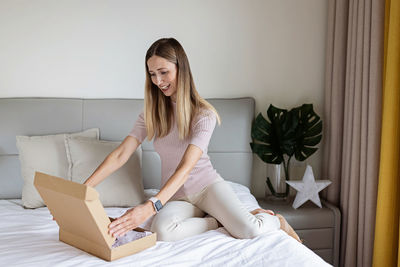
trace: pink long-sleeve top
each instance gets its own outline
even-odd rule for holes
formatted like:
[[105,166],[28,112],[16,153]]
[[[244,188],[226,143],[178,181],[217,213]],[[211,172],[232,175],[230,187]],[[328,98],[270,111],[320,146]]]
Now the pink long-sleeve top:
[[[207,152],[209,142],[216,124],[216,117],[215,113],[209,110],[204,110],[193,119],[191,125],[191,134],[185,139],[179,139],[179,134],[176,119],[176,103],[173,102],[174,117],[173,124],[169,133],[165,137],[159,138],[155,136],[153,144],[156,152],[159,154],[161,161],[162,174],[161,185],[164,186],[168,179],[172,176],[181,160],[189,144],[192,144],[200,148],[203,152],[201,157],[190,173],[188,179],[180,189],[176,193],[172,199],[178,199],[182,197],[191,195],[201,191],[205,187],[213,182],[219,175],[213,167]],[[129,135],[135,137],[141,144],[147,136],[146,126],[145,125],[143,111],[135,123],[133,128]]]

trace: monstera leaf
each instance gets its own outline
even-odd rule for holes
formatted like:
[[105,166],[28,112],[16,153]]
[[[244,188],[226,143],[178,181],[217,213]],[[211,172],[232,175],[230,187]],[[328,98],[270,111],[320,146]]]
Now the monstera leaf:
[[312,104],[304,104],[300,107],[295,108],[290,111],[298,120],[298,125],[296,131],[295,137],[296,141],[295,150],[295,158],[299,161],[303,161],[316,152],[318,148],[314,147],[321,141],[322,137],[322,122],[319,116],[314,112]]
[[284,160],[283,155],[285,154],[291,156],[295,153],[296,133],[296,129],[298,122],[296,117],[291,113],[286,110],[277,108],[272,105],[270,105],[267,111],[269,121],[264,118],[261,113],[256,118],[252,126],[251,136],[254,142],[250,143],[253,152],[257,154],[264,162],[274,164],[280,164]]

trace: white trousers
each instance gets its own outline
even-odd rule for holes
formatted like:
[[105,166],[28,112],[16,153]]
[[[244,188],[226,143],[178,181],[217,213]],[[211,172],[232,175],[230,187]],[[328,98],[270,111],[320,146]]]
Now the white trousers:
[[[167,202],[163,208],[155,217],[152,223],[151,231],[157,233],[157,239],[161,241],[176,241],[211,230],[218,229],[218,220],[232,236],[242,239],[248,239],[270,231],[276,230],[280,228],[280,222],[277,217],[266,213],[261,213],[253,215],[248,211],[235,194],[230,185],[220,177],[216,182],[208,186],[198,193],[180,199]],[[205,213],[213,217],[204,217]]]

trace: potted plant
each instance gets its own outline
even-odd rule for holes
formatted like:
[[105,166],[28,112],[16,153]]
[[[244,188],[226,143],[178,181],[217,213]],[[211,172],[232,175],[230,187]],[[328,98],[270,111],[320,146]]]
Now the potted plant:
[[[318,150],[316,146],[320,143],[322,136],[322,121],[318,115],[314,112],[312,104],[303,104],[302,106],[296,107],[289,111],[275,107],[271,104],[267,111],[268,120],[263,117],[261,113],[257,116],[252,125],[251,136],[253,141],[250,145],[253,152],[257,154],[262,161],[271,164],[279,164],[283,164],[285,180],[290,180],[289,172],[290,168],[290,161],[293,156],[299,161],[303,161]],[[278,198],[286,198],[289,193],[289,186],[286,182],[285,192],[277,192],[274,188],[269,177],[267,177],[266,183],[272,195]]]

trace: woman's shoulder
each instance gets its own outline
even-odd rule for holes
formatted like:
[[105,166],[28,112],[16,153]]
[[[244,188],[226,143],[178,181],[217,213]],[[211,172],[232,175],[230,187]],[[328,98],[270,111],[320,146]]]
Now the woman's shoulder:
[[200,121],[208,120],[213,121],[216,119],[216,115],[214,111],[205,107],[201,107],[196,113],[193,119],[193,123],[195,124]]
[[198,112],[200,116],[215,116],[215,115],[214,111],[206,107],[202,107],[198,110],[200,111]]

